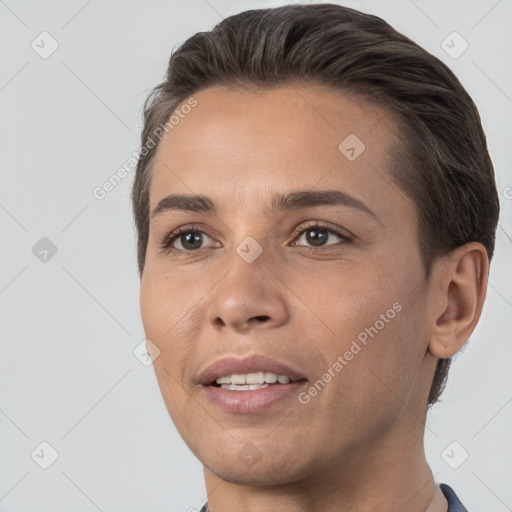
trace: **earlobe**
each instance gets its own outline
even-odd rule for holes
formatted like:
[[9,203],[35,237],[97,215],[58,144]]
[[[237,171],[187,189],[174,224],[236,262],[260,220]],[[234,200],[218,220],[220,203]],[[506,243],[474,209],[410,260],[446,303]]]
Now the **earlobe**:
[[489,261],[485,247],[477,242],[471,242],[457,248],[441,261],[432,274],[433,287],[431,300],[435,301],[430,309],[433,313],[431,320],[431,336],[428,349],[431,354],[439,358],[448,358],[457,353],[470,337],[480,317],[486,295]]

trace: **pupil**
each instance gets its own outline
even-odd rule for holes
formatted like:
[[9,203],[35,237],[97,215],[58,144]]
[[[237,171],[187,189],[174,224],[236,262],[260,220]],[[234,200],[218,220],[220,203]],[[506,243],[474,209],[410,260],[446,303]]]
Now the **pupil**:
[[[181,240],[183,247],[187,247],[188,244],[189,248],[195,249],[200,247],[201,246],[202,238],[199,234],[190,233],[186,233],[188,234],[182,235],[182,240]],[[186,241],[186,243],[183,242]]]
[[[306,236],[308,243],[319,246],[323,245],[327,239],[326,233],[325,235],[326,230],[318,229],[311,229],[307,231]],[[311,236],[311,234],[312,233],[315,235]]]

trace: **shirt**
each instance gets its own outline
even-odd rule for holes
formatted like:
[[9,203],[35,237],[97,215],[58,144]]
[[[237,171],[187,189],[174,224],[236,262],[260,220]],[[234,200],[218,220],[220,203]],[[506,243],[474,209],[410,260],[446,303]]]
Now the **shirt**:
[[[464,505],[460,501],[452,488],[446,484],[442,483],[440,485],[441,489],[448,502],[448,512],[468,512]],[[200,512],[207,512],[206,503],[202,508]]]
[[460,501],[452,488],[446,484],[442,483],[440,485],[441,489],[448,502],[448,512],[468,512],[464,505]]

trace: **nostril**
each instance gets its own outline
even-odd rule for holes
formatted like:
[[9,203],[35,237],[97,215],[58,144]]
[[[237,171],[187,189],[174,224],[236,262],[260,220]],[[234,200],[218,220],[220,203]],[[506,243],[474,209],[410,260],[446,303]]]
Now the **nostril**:
[[256,316],[253,318],[260,320],[265,321],[269,319],[270,319],[270,317],[266,315],[258,315],[260,316]]

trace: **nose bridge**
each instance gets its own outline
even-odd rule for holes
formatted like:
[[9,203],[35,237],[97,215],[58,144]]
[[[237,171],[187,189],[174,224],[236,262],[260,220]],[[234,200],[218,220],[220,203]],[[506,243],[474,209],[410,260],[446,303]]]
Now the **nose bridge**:
[[271,251],[264,248],[254,237],[250,236],[243,239],[238,245],[234,247],[232,252],[224,262],[229,270],[219,281],[212,292],[211,299],[208,309],[208,320],[217,328],[234,328],[240,330],[245,330],[251,327],[276,327],[286,321],[287,315],[286,296],[282,293],[283,288],[280,282],[275,276],[275,271],[269,270],[272,263]]

